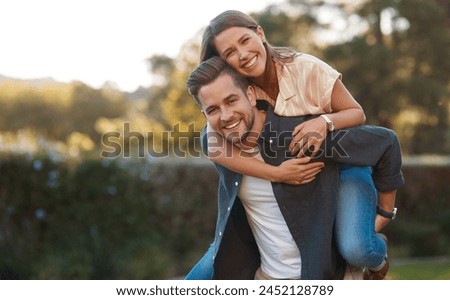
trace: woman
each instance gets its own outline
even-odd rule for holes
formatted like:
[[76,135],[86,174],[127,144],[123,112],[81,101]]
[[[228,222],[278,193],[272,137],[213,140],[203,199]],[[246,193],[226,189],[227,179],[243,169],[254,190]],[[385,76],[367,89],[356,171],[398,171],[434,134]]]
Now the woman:
[[[258,98],[267,100],[274,108],[276,113],[283,116],[318,115],[323,116],[300,124],[293,132],[294,137],[290,147],[291,152],[300,156],[310,149],[314,155],[328,132],[339,129],[360,125],[365,121],[363,110],[350,94],[341,81],[341,75],[325,63],[310,55],[298,53],[288,48],[276,48],[267,43],[263,30],[249,15],[236,11],[225,11],[212,20],[203,35],[201,57],[202,62],[214,55],[219,56],[240,73],[251,80],[257,93]],[[387,272],[387,246],[381,235],[375,234],[389,222],[394,210],[395,192],[379,193],[379,210],[384,216],[379,215],[375,216],[377,201],[376,191],[372,181],[370,168],[366,167],[340,166],[340,184],[336,228],[337,243],[340,253],[349,264],[359,267],[365,267],[364,275],[366,279],[383,279]],[[291,160],[277,168],[241,153],[238,149],[225,142],[220,145],[216,141],[214,146],[208,146],[208,152],[216,154],[209,156],[211,160],[236,172],[265,179],[293,184],[302,184],[311,182],[320,170],[316,168],[305,172],[300,172],[299,160]],[[233,153],[232,159],[226,154]]]

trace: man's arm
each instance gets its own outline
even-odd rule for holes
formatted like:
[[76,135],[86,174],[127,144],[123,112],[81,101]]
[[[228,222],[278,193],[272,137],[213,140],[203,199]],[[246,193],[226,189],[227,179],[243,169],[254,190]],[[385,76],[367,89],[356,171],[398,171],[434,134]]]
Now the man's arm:
[[[384,192],[379,192],[378,195],[378,206],[385,211],[392,212],[394,208],[395,204],[396,190],[392,190],[394,191]],[[378,214],[376,215],[375,224],[375,231],[378,232],[388,224],[391,220],[391,219],[382,216]]]

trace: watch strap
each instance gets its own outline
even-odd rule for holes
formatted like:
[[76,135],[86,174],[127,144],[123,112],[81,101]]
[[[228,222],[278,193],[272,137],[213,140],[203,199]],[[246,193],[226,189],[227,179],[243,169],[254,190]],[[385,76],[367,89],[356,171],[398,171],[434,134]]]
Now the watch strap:
[[377,214],[378,214],[386,218],[393,219],[395,219],[397,211],[397,209],[395,206],[392,212],[389,212],[382,209],[378,206],[377,207]]
[[328,131],[334,131],[334,124],[329,118],[327,115],[324,114],[319,116],[322,117],[326,122]]

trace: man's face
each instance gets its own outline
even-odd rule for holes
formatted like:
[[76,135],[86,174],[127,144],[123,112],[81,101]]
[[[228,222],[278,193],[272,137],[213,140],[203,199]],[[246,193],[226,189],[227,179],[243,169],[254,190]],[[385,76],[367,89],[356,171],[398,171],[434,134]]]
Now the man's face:
[[203,111],[211,128],[215,131],[234,144],[242,143],[252,130],[254,125],[255,117],[255,112],[254,107],[256,103],[255,95],[251,86],[245,92],[239,87],[235,85],[230,75],[223,74],[215,80],[207,85],[203,86],[199,91],[198,96],[201,102]]

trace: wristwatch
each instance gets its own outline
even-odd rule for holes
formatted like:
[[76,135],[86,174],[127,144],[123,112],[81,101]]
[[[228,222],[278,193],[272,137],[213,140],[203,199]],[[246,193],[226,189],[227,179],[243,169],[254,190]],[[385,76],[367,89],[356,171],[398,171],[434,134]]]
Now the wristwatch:
[[397,209],[398,208],[394,207],[392,212],[388,212],[382,209],[378,206],[377,207],[377,214],[378,214],[386,218],[388,218],[392,220],[395,219],[397,213]]
[[331,132],[334,130],[334,124],[329,118],[327,115],[323,114],[324,115],[320,115],[326,122],[328,131]]

